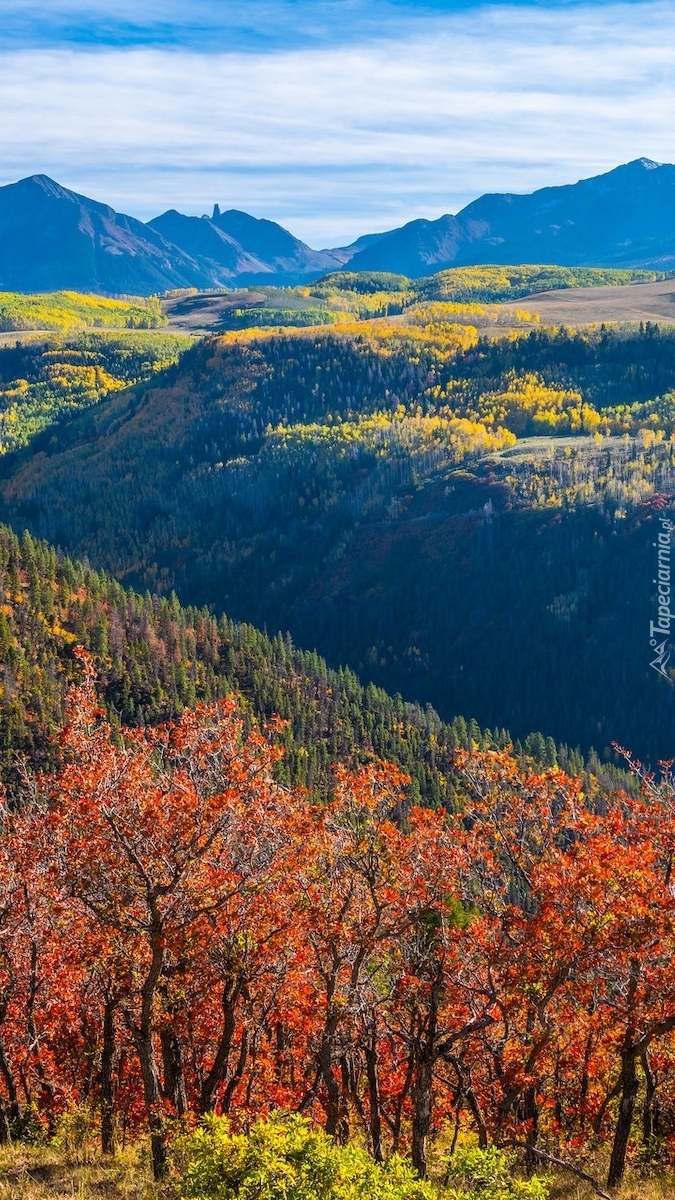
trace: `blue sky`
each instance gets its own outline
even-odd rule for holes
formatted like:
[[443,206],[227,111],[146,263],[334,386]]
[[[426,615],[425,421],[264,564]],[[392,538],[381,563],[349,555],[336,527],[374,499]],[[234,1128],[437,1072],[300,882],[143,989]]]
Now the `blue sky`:
[[45,45],[61,44],[122,46],[155,45],[197,49],[209,53],[226,50],[250,51],[346,44],[367,39],[375,40],[422,20],[438,19],[479,5],[478,0],[274,0],[240,0],[235,4],[224,0],[167,0],[161,3],[153,0],[51,0],[48,4],[27,0],[7,0],[7,12],[3,14],[0,37],[6,44]]
[[210,210],[215,201],[277,219],[316,246],[343,243],[363,232],[389,228],[415,216],[437,217],[490,190],[526,191],[595,174],[640,155],[675,162],[675,50],[673,35],[675,0],[622,3],[477,3],[472,0],[324,0],[162,0],[3,0],[0,29],[0,184],[37,171],[144,219],[173,206],[195,214]]

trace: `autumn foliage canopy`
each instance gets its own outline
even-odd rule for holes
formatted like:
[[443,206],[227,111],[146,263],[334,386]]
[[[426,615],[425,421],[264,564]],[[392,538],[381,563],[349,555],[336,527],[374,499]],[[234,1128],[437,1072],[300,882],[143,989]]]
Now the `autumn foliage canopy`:
[[62,1110],[85,1100],[100,1111],[102,1148],[109,1152],[125,1130],[149,1129],[156,1176],[167,1170],[167,1124],[211,1112],[229,1114],[237,1129],[273,1112],[303,1114],[344,1145],[359,1131],[377,1162],[407,1149],[424,1177],[430,1141],[444,1124],[455,1141],[460,1130],[473,1129],[480,1145],[521,1146],[533,1166],[550,1154],[582,1161],[587,1146],[606,1145],[610,1183],[617,1183],[640,1123],[642,1152],[669,1154],[675,1138],[675,903],[672,874],[675,845],[675,803],[670,778],[644,782],[640,795],[583,795],[579,783],[554,770],[532,775],[505,752],[460,752],[456,763],[462,801],[456,813],[407,808],[404,775],[385,764],[337,771],[333,798],[323,805],[275,782],[275,728],[251,729],[235,698],[187,711],[175,724],[115,732],[99,707],[91,663],[83,654],[84,682],[71,691],[59,772],[37,782],[31,800],[4,810],[0,855],[0,1135],[5,1141],[36,1121],[52,1128]]

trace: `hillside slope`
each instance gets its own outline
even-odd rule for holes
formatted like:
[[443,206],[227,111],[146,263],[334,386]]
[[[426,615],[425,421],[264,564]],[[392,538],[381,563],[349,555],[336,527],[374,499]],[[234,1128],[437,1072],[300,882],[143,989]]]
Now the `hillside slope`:
[[[670,755],[675,729],[673,691],[649,667],[648,625],[654,608],[652,544],[664,493],[674,493],[675,338],[649,329],[640,334],[538,335],[445,349],[379,327],[382,343],[358,333],[211,339],[195,347],[154,382],[118,394],[40,436],[18,457],[4,459],[3,517],[143,589],[170,593],[271,630],[290,630],[295,640],[410,700],[434,704],[444,719],[468,711],[487,727],[507,727],[518,738],[539,727],[561,742],[604,750],[614,738],[651,760]],[[628,435],[593,441],[597,428]]]
[[[38,434],[68,416],[86,411],[108,395],[149,379],[174,362],[190,343],[189,339],[171,334],[129,330],[103,333],[99,330],[31,340],[24,344],[19,341],[0,348],[0,455],[30,444]],[[72,315],[65,309],[64,320]]]
[[[475,722],[459,717],[446,725],[432,709],[406,703],[371,685],[364,688],[350,669],[330,670],[317,654],[297,649],[288,636],[271,639],[251,626],[216,617],[206,609],[183,608],[175,597],[141,596],[83,564],[65,559],[48,546],[25,535],[20,542],[8,528],[0,525],[0,779],[11,788],[22,787],[22,760],[32,769],[54,765],[59,755],[55,735],[63,725],[65,689],[81,672],[72,650],[84,645],[95,657],[101,697],[113,721],[132,726],[169,719],[199,702],[210,702],[235,690],[242,695],[252,718],[264,723],[277,713],[289,724],[279,737],[287,753],[278,768],[280,780],[304,785],[325,797],[333,788],[332,763],[357,764],[380,758],[397,764],[411,775],[410,797],[431,806],[453,803],[452,751],[457,747],[502,748],[509,740],[506,730],[481,731]],[[543,765],[559,764],[573,772],[585,769],[581,755],[536,733],[526,740],[524,750]],[[612,767],[591,759],[588,767],[607,783],[616,775]]]

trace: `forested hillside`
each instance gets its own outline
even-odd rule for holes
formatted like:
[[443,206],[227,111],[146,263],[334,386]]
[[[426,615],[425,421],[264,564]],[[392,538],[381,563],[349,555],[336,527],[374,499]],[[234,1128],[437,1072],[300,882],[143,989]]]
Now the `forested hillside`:
[[20,293],[0,292],[0,332],[24,331],[34,329],[68,331],[84,327],[144,329],[156,328],[165,323],[158,298],[121,300],[70,292],[25,295]]
[[430,302],[447,306],[432,311],[436,320],[477,322],[481,326],[497,325],[503,319],[497,306],[550,290],[589,289],[653,281],[659,276],[653,271],[527,265],[470,267],[447,269],[417,281],[403,275],[384,272],[332,272],[311,284],[289,287],[260,285],[233,291],[199,292],[195,289],[167,294],[161,306],[173,325],[223,331],[260,327],[304,327],[403,316],[406,324],[425,324],[434,318],[426,307]]
[[133,333],[86,333],[7,345],[0,347],[0,454],[25,446],[41,431],[70,415],[86,409],[108,395],[150,378],[177,360],[180,352],[191,343],[182,335]]
[[522,739],[537,728],[559,741],[604,752],[616,739],[653,761],[670,753],[675,716],[667,683],[651,672],[647,632],[655,594],[651,548],[657,516],[674,486],[673,447],[675,336],[651,326],[640,331],[546,332],[480,340],[476,329],[448,321],[432,307],[416,327],[374,322],[335,332],[226,336],[201,342],[151,382],[112,395],[79,417],[54,426],[4,462],[5,519],[136,586],[201,605],[275,632],[290,630],[296,642],[410,700],[433,704],[447,721],[462,712]]
[[[280,780],[306,786],[316,795],[327,796],[335,786],[331,767],[337,763],[356,765],[381,758],[395,763],[412,777],[409,797],[431,807],[453,804],[455,786],[451,761],[455,748],[504,748],[512,740],[506,729],[484,730],[458,714],[449,725],[431,708],[408,703],[371,684],[364,687],[350,669],[331,670],[316,653],[296,648],[288,635],[270,638],[249,624],[238,624],[207,609],[182,608],[175,595],[163,598],[126,591],[112,578],[56,554],[54,549],[25,535],[20,542],[9,529],[0,526],[0,776],[13,790],[22,786],[22,762],[31,771],[54,767],[59,757],[56,735],[63,723],[65,690],[79,675],[74,650],[82,646],[94,655],[99,693],[114,725],[142,726],[173,718],[194,704],[212,702],[235,691],[243,697],[251,720],[264,724],[276,714],[289,723],[277,738],[286,753],[276,770]],[[617,769],[593,756],[586,765],[580,753],[535,731],[515,751],[546,767],[558,765],[573,773],[587,770],[605,786],[626,779]]]
[[[140,1137],[155,1193],[203,1199],[283,1188],[313,1200],[329,1175],[334,1200],[548,1200],[550,1164],[601,1190],[672,1167],[675,1132],[675,901],[671,882],[675,835],[673,763],[652,775],[631,757],[672,759],[675,704],[668,646],[671,541],[675,511],[675,333],[643,328],[542,329],[525,314],[503,329],[494,289],[533,286],[530,269],[435,280],[430,295],[374,275],[324,281],[330,328],[233,330],[198,342],[156,331],[63,333],[0,348],[1,456],[0,631],[0,1165],[37,1148],[93,1155],[94,1137],[106,1160]],[[127,1184],[109,1165],[96,1193],[121,1197]],[[288,312],[304,312],[297,288]]]

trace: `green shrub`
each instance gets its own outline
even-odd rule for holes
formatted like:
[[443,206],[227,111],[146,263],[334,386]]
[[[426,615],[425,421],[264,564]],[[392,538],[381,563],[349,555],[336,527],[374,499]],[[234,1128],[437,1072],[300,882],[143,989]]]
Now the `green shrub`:
[[22,1108],[20,1116],[11,1122],[11,1130],[12,1138],[18,1142],[33,1146],[42,1145],[46,1139],[46,1124],[40,1113],[37,1104],[33,1101]]
[[447,1194],[447,1200],[547,1200],[552,1180],[547,1176],[534,1176],[528,1179],[517,1179],[511,1174],[516,1158],[495,1147],[484,1150],[473,1148],[461,1148],[447,1160],[447,1181],[453,1184]]
[[279,1200],[436,1200],[437,1191],[431,1184],[420,1181],[413,1169],[396,1155],[384,1165],[377,1165],[365,1151],[353,1146],[339,1147],[324,1133],[312,1129],[308,1121],[298,1115],[284,1119],[277,1117],[257,1122],[246,1135],[233,1133],[226,1117],[207,1117],[196,1132],[178,1139],[174,1144],[174,1161],[179,1170],[178,1193],[183,1200]]
[[62,1153],[68,1162],[77,1165],[87,1165],[94,1161],[97,1156],[98,1119],[95,1113],[87,1104],[83,1103],[72,1107],[61,1114],[58,1119],[52,1145]]

